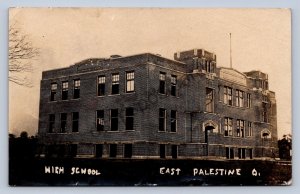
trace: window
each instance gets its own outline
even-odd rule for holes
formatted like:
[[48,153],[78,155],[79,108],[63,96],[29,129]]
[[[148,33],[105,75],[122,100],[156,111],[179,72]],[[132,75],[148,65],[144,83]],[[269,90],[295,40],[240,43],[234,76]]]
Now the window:
[[248,122],[248,135],[249,137],[253,136],[253,129],[252,122]]
[[173,96],[177,96],[177,76],[173,75],[171,75],[171,95]]
[[225,86],[224,89],[224,103],[228,105],[232,105],[231,106],[233,105],[232,100],[232,88],[228,87]]
[[269,86],[268,85],[268,81],[265,81],[264,84],[264,88],[262,89],[268,90]]
[[251,148],[248,149],[249,157],[251,159],[253,159],[253,149]]
[[63,83],[62,81],[62,100],[67,100],[68,98],[68,81],[64,81]]
[[252,105],[251,94],[247,94],[247,108],[251,108]]
[[79,124],[79,113],[77,112],[73,112],[72,115],[72,132],[78,132]]
[[98,94],[96,95],[100,96],[104,96],[105,94],[105,76],[99,76],[98,79],[98,92],[97,90]]
[[74,79],[74,87],[73,94],[73,98],[76,99],[80,98],[80,79],[76,79],[75,81]]
[[124,147],[124,158],[131,158],[132,156],[132,144],[125,144]]
[[211,73],[215,72],[214,71],[214,67],[213,62],[207,61],[206,60],[205,67],[206,72]]
[[268,111],[267,113],[268,107],[267,109],[268,103],[264,101],[263,103],[262,101],[262,109],[263,107],[262,114],[262,121],[267,123],[268,121]]
[[95,157],[100,158],[102,158],[103,154],[103,145],[101,144],[97,144],[95,147]]
[[265,95],[262,96],[262,101],[266,103],[268,103],[268,97]]
[[261,132],[261,138],[264,139],[270,139],[271,137],[271,132],[267,129],[263,129]]
[[50,114],[49,117],[49,127],[48,131],[49,133],[53,133],[55,128],[55,114]]
[[244,148],[239,148],[238,151],[238,155],[239,159],[245,159],[246,157],[246,149]]
[[229,159],[234,159],[234,148],[226,147],[226,158]]
[[233,122],[232,118],[225,118],[224,131],[224,135],[227,136],[232,136],[232,122]]
[[164,144],[160,144],[160,158],[165,158],[166,156],[166,155],[165,152],[166,154],[165,149],[165,145]]
[[178,155],[178,146],[176,145],[172,145],[171,150],[172,154],[172,158],[175,159],[177,159]]
[[104,110],[97,110],[96,113],[96,125],[97,131],[104,131]]
[[171,110],[171,132],[176,132],[177,130],[177,111],[173,110]]
[[65,157],[66,152],[65,154],[66,150],[66,145],[65,145],[59,144],[61,145],[57,145],[56,149],[57,147],[57,155],[60,159],[61,158]]
[[245,133],[244,135],[244,125],[245,121],[241,120],[237,120],[236,136],[239,137],[244,137]]
[[111,94],[119,94],[119,75],[117,72],[116,74],[112,74],[112,89]]
[[110,144],[109,149],[109,155],[111,158],[115,158],[117,155],[117,144]]
[[77,156],[77,144],[71,144],[70,147],[70,155],[72,158]]
[[111,131],[118,131],[118,109],[111,109],[111,115],[110,113],[111,119]]
[[165,131],[166,129],[166,110],[162,108],[160,108],[159,111],[159,131]]
[[134,71],[130,71],[132,72],[126,72],[126,93],[134,92]]
[[206,112],[214,112],[214,98],[213,91],[215,90],[208,88],[206,88]]
[[60,133],[65,133],[66,132],[67,120],[67,113],[61,113],[60,117],[61,123]]
[[268,118],[267,113],[266,111],[263,111],[262,115],[263,119],[264,120],[262,121],[267,123],[268,122]]
[[50,101],[56,101],[57,89],[57,83],[51,83],[51,88]]
[[126,108],[126,116],[125,114],[126,118],[126,130],[134,130],[134,109],[132,108]]
[[159,81],[159,93],[164,94],[166,94],[165,87],[166,74],[162,72],[160,72],[159,79],[160,83]]
[[239,90],[236,90],[236,106],[239,107],[244,107],[244,92]]

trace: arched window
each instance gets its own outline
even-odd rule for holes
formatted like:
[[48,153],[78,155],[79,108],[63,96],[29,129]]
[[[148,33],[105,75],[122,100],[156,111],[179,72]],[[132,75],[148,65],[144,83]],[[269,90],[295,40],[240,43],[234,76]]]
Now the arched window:
[[208,121],[203,122],[202,130],[205,131],[207,129],[212,130],[213,133],[217,133],[219,132],[218,125],[218,124],[211,120],[206,120]]
[[271,132],[267,129],[263,129],[261,132],[261,138],[266,139],[270,139],[271,137]]

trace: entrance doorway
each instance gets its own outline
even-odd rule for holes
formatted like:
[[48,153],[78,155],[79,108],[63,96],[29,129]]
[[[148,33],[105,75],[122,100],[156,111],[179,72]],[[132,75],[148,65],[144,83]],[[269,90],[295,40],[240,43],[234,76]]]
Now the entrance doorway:
[[213,126],[206,126],[205,129],[205,136],[206,150],[206,156],[209,156],[209,133],[215,129]]

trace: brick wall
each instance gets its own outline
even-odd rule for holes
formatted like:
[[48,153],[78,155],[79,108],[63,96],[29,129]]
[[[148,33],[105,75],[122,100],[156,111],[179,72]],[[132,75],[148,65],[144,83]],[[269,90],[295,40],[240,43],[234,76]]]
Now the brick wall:
[[[194,66],[193,60],[188,57],[196,52],[189,51],[181,54],[180,62],[163,58],[157,55],[145,54],[109,59],[99,59],[87,60],[66,68],[43,72],[43,77],[41,82],[39,128],[40,141],[45,144],[78,144],[77,155],[95,155],[95,144],[103,144],[103,157],[109,157],[109,144],[117,144],[117,158],[122,158],[124,154],[124,144],[132,144],[132,157],[139,158],[149,157],[154,158],[159,158],[160,144],[166,144],[166,158],[172,157],[172,145],[178,145],[178,158],[199,158],[207,156],[207,145],[208,147],[208,156],[222,158],[226,158],[226,147],[233,147],[236,157],[238,148],[253,148],[253,157],[273,157],[273,153],[277,153],[277,127],[275,94],[269,91],[267,95],[270,106],[268,110],[269,123],[262,122],[262,108],[263,90],[253,90],[252,78],[248,77],[246,81],[247,85],[242,85],[218,78],[218,68],[215,74],[208,74],[204,71],[193,71]],[[247,134],[247,122],[253,122],[253,136],[236,137],[236,123],[238,119],[245,121],[245,129]],[[134,107],[134,131],[125,131],[125,113],[126,107]],[[135,75],[134,82],[135,89],[133,93],[125,93],[126,71],[134,71]],[[213,89],[214,112],[210,113],[206,112],[206,88]],[[110,109],[118,109],[118,131],[110,131]],[[119,88],[120,94],[111,95],[111,73],[119,73]],[[105,88],[106,92],[104,96],[97,96],[97,77],[103,74],[106,78]],[[233,119],[233,136],[224,137],[224,117],[229,117]],[[96,110],[104,110],[104,131],[96,131]],[[232,87],[233,106],[228,105],[223,102],[224,86]],[[166,131],[159,131],[159,108],[166,108]],[[243,107],[235,107],[235,93],[236,89],[244,92],[244,102]],[[165,73],[166,77],[165,83],[166,89],[166,94],[159,94],[159,72]],[[72,99],[74,79],[80,79],[80,99]],[[79,112],[79,132],[72,132],[72,112]],[[66,133],[58,133],[60,126],[60,113],[67,113]],[[68,100],[61,100],[62,82],[69,81]],[[177,132],[171,132],[171,110],[177,111]],[[177,76],[177,96],[171,96],[171,75]],[[57,83],[57,100],[52,102],[50,100],[51,83]],[[55,114],[55,125],[53,133],[48,133],[49,123],[49,114]],[[262,139],[261,134],[266,128],[271,132],[271,139]],[[252,98],[252,106],[248,109],[246,97],[247,92]],[[215,128],[205,136],[205,130],[207,126]],[[205,53],[206,57],[217,60],[214,54]],[[197,55],[202,55],[202,50],[197,50]],[[251,76],[256,76],[257,72],[247,74]],[[266,74],[260,74],[266,79]]]

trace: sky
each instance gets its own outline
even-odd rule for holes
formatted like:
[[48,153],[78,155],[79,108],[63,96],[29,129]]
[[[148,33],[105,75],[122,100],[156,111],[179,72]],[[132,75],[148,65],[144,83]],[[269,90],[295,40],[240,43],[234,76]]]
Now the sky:
[[197,48],[201,48],[217,54],[217,66],[230,67],[230,57],[229,52],[230,48],[229,33],[232,33],[232,66],[239,71],[244,72],[254,70],[259,70],[269,74],[269,86],[271,90],[276,92],[277,106],[278,137],[291,133],[291,15],[289,9],[156,9],[125,9],[67,8],[10,8],[9,13],[9,22],[15,24],[23,34],[27,34],[32,44],[40,50],[40,55],[32,63],[34,70],[29,77],[32,81],[34,87],[28,88],[9,83],[9,132],[19,135],[21,131],[28,131],[30,135],[36,134],[38,126],[38,116],[40,83],[42,71],[69,66],[75,63],[88,58],[107,57],[116,54],[124,56],[147,52],[159,54],[164,57],[172,59],[175,52]]

